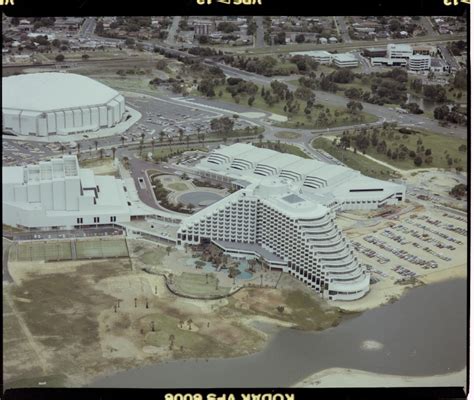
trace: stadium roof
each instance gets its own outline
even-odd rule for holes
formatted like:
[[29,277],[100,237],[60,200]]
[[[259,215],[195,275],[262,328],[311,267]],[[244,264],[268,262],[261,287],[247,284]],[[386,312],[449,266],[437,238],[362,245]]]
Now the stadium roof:
[[38,73],[18,75],[2,78],[2,92],[3,108],[43,112],[63,109],[84,107],[105,104],[120,94],[118,92],[90,78],[76,74],[55,72],[46,72],[44,73]]

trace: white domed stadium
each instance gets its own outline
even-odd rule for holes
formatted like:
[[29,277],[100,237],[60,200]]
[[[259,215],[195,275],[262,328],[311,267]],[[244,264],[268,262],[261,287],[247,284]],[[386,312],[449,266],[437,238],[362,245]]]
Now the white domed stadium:
[[60,135],[96,131],[101,128],[105,128],[114,126],[121,121],[125,112],[125,102],[124,97],[114,90],[94,80],[84,76],[70,73],[50,72],[25,74],[2,78],[2,97],[3,131],[19,135],[30,135],[37,136]]

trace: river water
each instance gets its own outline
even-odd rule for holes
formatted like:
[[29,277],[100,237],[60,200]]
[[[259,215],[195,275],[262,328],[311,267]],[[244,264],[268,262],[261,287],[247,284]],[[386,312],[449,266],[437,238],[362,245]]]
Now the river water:
[[407,99],[406,103],[417,103],[421,110],[422,110],[426,113],[431,112],[433,112],[435,108],[439,106],[445,104],[443,103],[438,103],[434,101],[409,93],[407,95]]
[[[191,360],[167,362],[127,371],[99,379],[90,386],[97,387],[261,387],[288,387],[309,375],[331,367],[350,368],[388,374],[419,376],[441,374],[457,371],[466,366],[467,298],[467,280],[457,279],[412,289],[399,301],[368,311],[333,328],[320,332],[305,332],[292,329],[279,329],[264,350],[254,355],[230,359]],[[378,342],[378,347],[365,349],[362,344],[366,341]]]

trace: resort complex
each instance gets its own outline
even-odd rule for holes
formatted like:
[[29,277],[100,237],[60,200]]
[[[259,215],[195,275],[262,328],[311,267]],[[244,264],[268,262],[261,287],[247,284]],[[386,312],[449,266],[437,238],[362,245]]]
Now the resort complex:
[[292,274],[326,298],[337,300],[352,300],[362,297],[369,289],[370,275],[359,262],[350,243],[343,235],[335,222],[335,210],[373,209],[383,205],[395,204],[404,200],[405,190],[403,186],[366,177],[346,167],[331,165],[245,144],[239,143],[216,150],[196,166],[201,176],[224,181],[242,189],[184,220],[177,234],[177,244],[194,244],[211,241],[230,255],[238,257],[261,257],[273,268],[281,269]]

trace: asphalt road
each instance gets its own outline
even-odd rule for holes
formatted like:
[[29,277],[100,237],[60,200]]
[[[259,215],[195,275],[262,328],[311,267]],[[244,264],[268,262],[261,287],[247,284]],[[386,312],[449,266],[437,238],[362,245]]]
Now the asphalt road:
[[85,21],[81,27],[79,33],[79,37],[84,38],[91,38],[94,33],[96,25],[96,18],[92,17],[88,17]]
[[97,226],[99,227],[94,227],[70,230],[30,231],[9,233],[8,231],[2,234],[16,241],[45,240],[56,239],[78,238],[102,236],[123,235],[123,229],[119,227],[111,227]]
[[345,17],[343,16],[337,16],[339,17],[334,17],[337,25],[338,25],[340,33],[344,43],[352,43],[352,40],[349,35],[347,25],[345,21]]
[[172,23],[170,27],[166,41],[167,45],[175,45],[176,43],[176,37],[177,29],[178,29],[181,18],[180,16],[174,16],[173,19]]
[[256,31],[255,46],[256,48],[260,48],[265,47],[264,36],[263,17],[261,16],[257,16],[256,15],[255,20],[257,27]]

